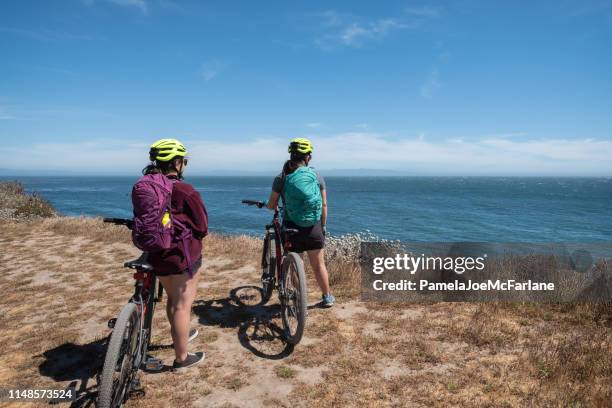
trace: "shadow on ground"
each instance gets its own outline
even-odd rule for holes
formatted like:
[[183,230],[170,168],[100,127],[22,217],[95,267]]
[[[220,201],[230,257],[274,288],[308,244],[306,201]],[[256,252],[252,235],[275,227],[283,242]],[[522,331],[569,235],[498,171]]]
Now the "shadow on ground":
[[241,286],[231,290],[227,298],[199,301],[194,302],[193,311],[199,318],[199,323],[203,325],[216,326],[223,328],[238,328],[237,336],[241,345],[258,357],[267,359],[276,360],[285,358],[293,352],[294,346],[285,342],[283,329],[273,321],[280,319],[281,310],[278,304],[265,305],[262,301],[262,293],[261,288],[254,286]]
[[[286,358],[293,352],[294,346],[285,342],[283,330],[274,320],[280,320],[281,306],[277,304],[266,305],[262,303],[261,288],[254,286],[242,286],[233,289],[227,298],[194,302],[193,311],[198,317],[201,324],[223,328],[238,328],[237,335],[241,345],[258,357],[275,360]],[[104,360],[108,339],[107,337],[83,345],[66,343],[41,353],[44,360],[39,366],[39,373],[58,382],[70,382],[66,389],[72,389],[76,396],[70,408],[94,407],[98,393],[97,385]],[[172,348],[172,345],[150,345],[150,351]]]
[[[82,345],[71,343],[67,343],[46,351],[42,355],[45,359],[39,366],[39,371],[42,376],[49,377],[58,382],[70,381],[69,386],[65,389],[71,389],[76,393],[76,397],[70,406],[73,408],[94,406],[97,395],[97,385],[98,375],[103,365],[107,342],[107,337]],[[93,385],[88,386],[89,382],[93,379]]]

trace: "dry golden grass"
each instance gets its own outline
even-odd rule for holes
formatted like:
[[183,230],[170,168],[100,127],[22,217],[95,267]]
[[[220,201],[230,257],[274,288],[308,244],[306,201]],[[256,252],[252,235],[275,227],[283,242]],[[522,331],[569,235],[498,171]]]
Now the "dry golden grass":
[[[246,236],[234,237],[214,234],[206,238],[200,291],[194,310],[194,323],[201,333],[192,346],[207,352],[206,362],[190,373],[142,375],[145,395],[129,400],[127,407],[222,406],[453,406],[504,407],[545,406],[606,407],[612,397],[612,304],[451,303],[413,304],[395,303],[358,303],[360,276],[355,264],[339,258],[328,259],[330,280],[339,302],[332,310],[310,309],[304,341],[294,349],[287,348],[273,326],[279,324],[274,298],[267,306],[243,306],[230,294],[231,290],[258,283],[260,241]],[[0,384],[26,388],[64,388],[75,382],[81,399],[74,406],[85,406],[95,398],[96,378],[104,353],[107,319],[114,316],[132,293],[132,276],[121,267],[122,261],[138,255],[125,228],[101,223],[100,219],[58,217],[35,221],[1,221],[3,251],[0,255]],[[168,326],[161,304],[154,320],[153,344],[161,346],[154,354],[168,363],[172,361]],[[310,278],[311,295],[318,296],[315,284]]]

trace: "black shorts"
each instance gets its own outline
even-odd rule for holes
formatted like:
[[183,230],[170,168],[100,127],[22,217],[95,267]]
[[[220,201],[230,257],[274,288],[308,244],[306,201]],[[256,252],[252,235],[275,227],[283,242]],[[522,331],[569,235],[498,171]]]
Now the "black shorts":
[[[164,276],[181,275],[185,273],[189,273],[188,268],[181,270],[176,270],[175,272],[171,272],[161,273],[156,272],[154,273],[158,276]],[[201,256],[193,263],[192,268],[193,275],[195,275],[201,267],[202,265],[202,256]]]
[[300,227],[290,221],[285,221],[285,227],[299,230],[295,233],[289,234],[288,239],[291,245],[290,251],[300,253],[305,251],[321,249],[324,248],[325,238],[322,227],[320,219],[313,227]]

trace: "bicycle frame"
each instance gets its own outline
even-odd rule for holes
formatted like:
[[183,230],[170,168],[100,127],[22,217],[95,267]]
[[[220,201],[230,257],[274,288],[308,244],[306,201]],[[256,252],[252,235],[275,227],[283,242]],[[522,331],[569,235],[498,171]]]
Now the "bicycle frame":
[[[281,308],[281,314],[287,342],[294,345],[300,342],[304,330],[307,311],[307,289],[303,261],[300,255],[291,251],[291,242],[288,238],[288,234],[299,233],[299,229],[287,228],[280,221],[282,208],[277,206],[274,210],[274,215],[271,223],[266,225],[266,230],[262,255],[262,298],[264,304],[269,300],[273,289],[277,289]],[[275,268],[274,275],[270,276],[272,264],[267,264],[272,255],[270,245],[270,239],[274,239],[275,251]],[[250,200],[242,200],[243,204],[254,205],[261,209],[265,206],[265,202]],[[295,320],[295,328],[291,322]]]
[[155,302],[159,300],[159,294],[157,299],[153,291],[157,283],[157,279],[153,271],[143,271],[137,270],[133,275],[135,281],[135,291],[129,302],[135,303],[139,309],[141,317],[141,330],[139,338],[139,347],[136,361],[134,361],[134,366],[139,368],[145,356],[150,344],[153,314],[153,307]]
[[[100,387],[98,401],[104,408],[120,406],[128,397],[128,393],[137,388],[140,383],[136,375],[143,365],[148,370],[161,370],[161,360],[149,357],[147,353],[150,346],[152,334],[152,325],[155,303],[161,299],[163,287],[159,283],[152,266],[147,261],[147,253],[145,252],[138,259],[124,263],[124,267],[134,269],[133,277],[135,281],[133,294],[126,305],[122,308],[118,318],[110,319],[107,326],[113,330],[106,353],[104,367],[101,374]],[[102,221],[132,228],[132,221],[127,219],[106,218]],[[117,371],[120,378],[115,378]]]
[[[153,270],[136,269],[136,272],[132,275],[135,280],[134,289],[134,293],[128,302],[136,304],[141,319],[140,330],[138,341],[138,346],[137,355],[134,364],[135,370],[139,369],[146,355],[151,339],[154,303],[161,300],[163,293],[163,288],[159,282]],[[132,220],[117,218],[104,218],[102,221],[132,228]],[[109,327],[113,329],[115,319],[109,320]],[[157,287],[157,297],[154,292]],[[146,259],[146,253],[142,254]],[[124,266],[128,267],[128,262]]]
[[[277,284],[280,280],[280,274],[282,266],[282,261],[286,250],[287,252],[289,243],[285,244],[285,241],[283,235],[282,226],[279,215],[280,211],[279,206],[275,210],[272,222],[272,224],[265,225],[268,232],[271,228],[274,230],[275,252],[277,255],[275,260],[276,262],[275,274],[276,272]],[[282,256],[277,256],[280,254]]]

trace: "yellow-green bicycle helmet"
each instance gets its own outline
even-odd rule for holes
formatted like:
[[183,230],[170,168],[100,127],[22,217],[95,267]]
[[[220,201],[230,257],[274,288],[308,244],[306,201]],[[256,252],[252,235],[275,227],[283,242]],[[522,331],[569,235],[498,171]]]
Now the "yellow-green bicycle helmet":
[[149,155],[151,161],[158,161],[167,162],[173,159],[178,156],[180,157],[184,157],[188,154],[183,144],[179,141],[175,139],[160,139],[151,145]]
[[313,152],[313,146],[309,139],[303,138],[296,138],[290,141],[288,148],[288,152],[291,153],[305,154],[309,154]]

